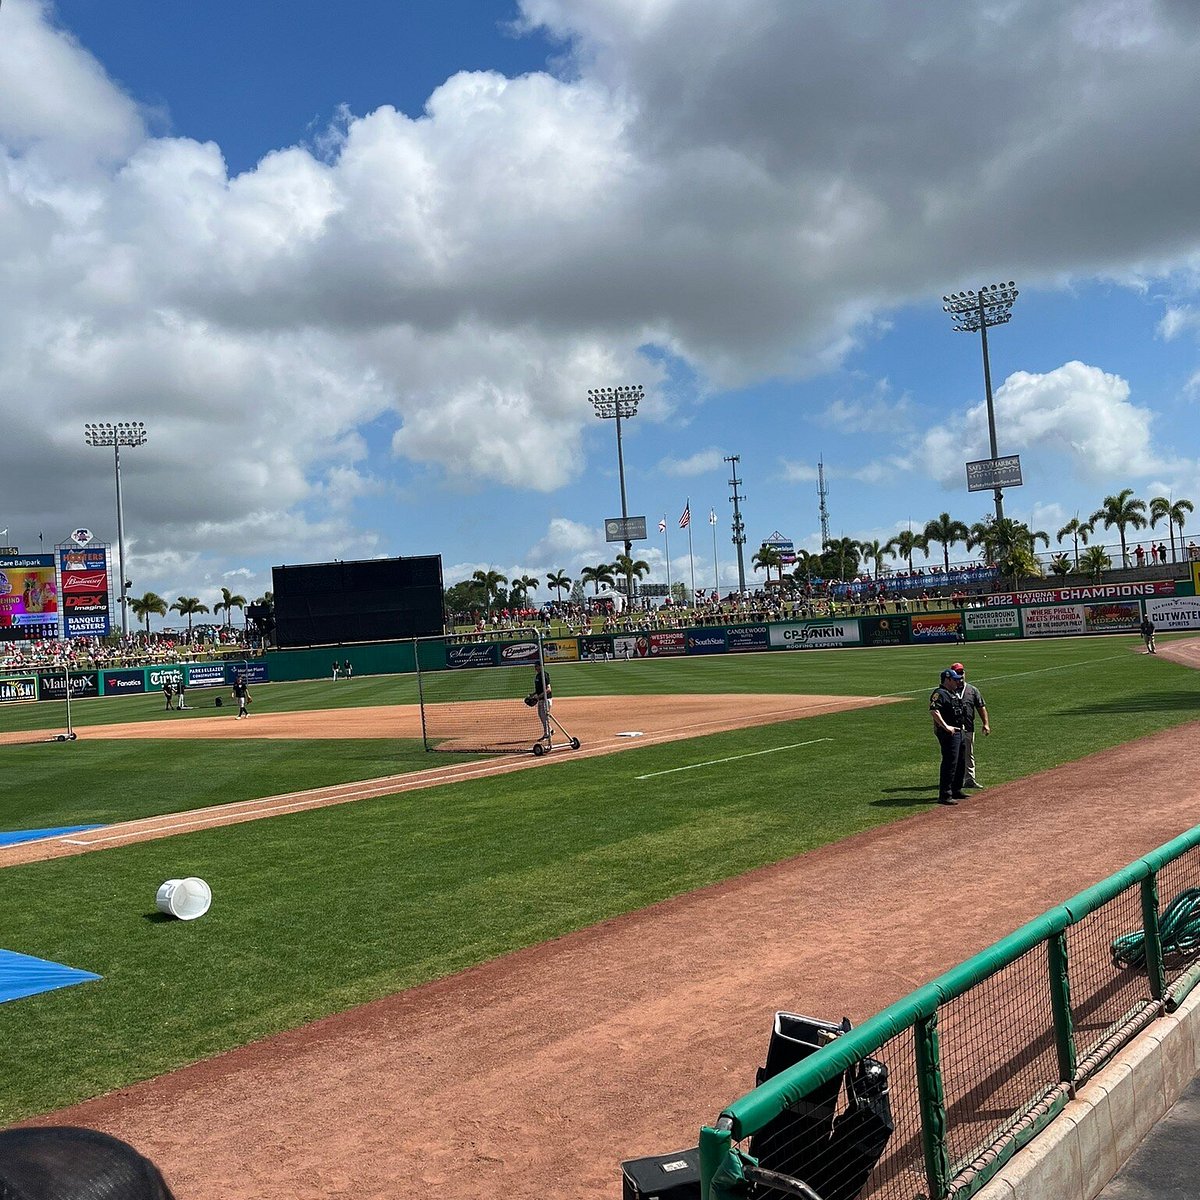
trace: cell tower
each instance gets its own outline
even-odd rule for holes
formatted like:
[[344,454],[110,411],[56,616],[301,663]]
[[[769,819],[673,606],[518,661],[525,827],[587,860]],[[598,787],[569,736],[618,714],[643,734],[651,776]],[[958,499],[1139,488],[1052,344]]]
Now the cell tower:
[[823,548],[829,541],[829,515],[826,501],[828,493],[825,482],[823,462],[823,458],[820,458],[818,464],[818,480],[819,510],[821,529],[821,543]]

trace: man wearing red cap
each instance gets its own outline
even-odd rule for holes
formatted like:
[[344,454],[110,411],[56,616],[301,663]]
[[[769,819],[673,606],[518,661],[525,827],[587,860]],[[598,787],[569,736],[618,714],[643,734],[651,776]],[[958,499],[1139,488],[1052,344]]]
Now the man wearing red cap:
[[966,771],[963,787],[969,789],[977,789],[981,787],[976,778],[976,765],[973,746],[974,740],[974,725],[976,714],[981,718],[983,734],[990,735],[990,726],[985,702],[979,690],[965,680],[965,666],[961,663],[954,663],[951,668],[964,678],[959,692],[963,710],[963,754],[966,761]]

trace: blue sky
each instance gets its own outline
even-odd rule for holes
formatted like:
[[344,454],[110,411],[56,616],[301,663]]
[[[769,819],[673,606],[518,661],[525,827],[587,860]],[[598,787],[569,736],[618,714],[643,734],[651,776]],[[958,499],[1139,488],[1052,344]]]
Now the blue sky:
[[[799,4],[786,0],[602,0],[261,5],[5,0],[0,12],[0,254],[9,314],[0,333],[0,397],[12,451],[0,523],[26,551],[82,525],[116,540],[111,461],[82,444],[84,421],[144,419],[151,439],[123,460],[132,590],[215,598],[224,584],[251,597],[270,587],[271,565],[383,554],[443,554],[448,583],[480,567],[537,575],[611,559],[601,522],[620,511],[613,425],[590,414],[588,388],[643,383],[647,400],[624,434],[629,511],[649,518],[651,579],[666,579],[660,516],[671,522],[671,577],[688,577],[687,539],[675,523],[690,497],[698,585],[714,578],[709,508],[716,509],[721,585],[735,584],[725,455],[739,454],[749,552],[775,530],[818,549],[817,458],[825,461],[831,534],[884,539],[946,511],[970,524],[991,512],[991,493],[966,493],[963,462],[988,455],[978,338],[951,331],[941,293],[1013,278],[1022,290],[1010,323],[991,335],[999,453],[1021,455],[1026,485],[1006,493],[1006,512],[1051,532],[1120,489],[1200,501],[1200,304],[1198,19],[1183,6],[1138,2],[978,5]],[[963,96],[999,96],[982,115]]]

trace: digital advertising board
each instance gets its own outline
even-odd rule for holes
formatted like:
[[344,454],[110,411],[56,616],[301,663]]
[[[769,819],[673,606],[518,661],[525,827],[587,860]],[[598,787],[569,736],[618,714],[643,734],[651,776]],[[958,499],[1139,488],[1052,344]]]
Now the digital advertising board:
[[54,560],[52,555],[16,555],[0,558],[0,641],[34,640],[57,637],[59,625],[59,607]]
[[58,552],[64,636],[68,638],[82,636],[107,636],[110,631],[109,580],[107,546],[75,546],[60,548]]

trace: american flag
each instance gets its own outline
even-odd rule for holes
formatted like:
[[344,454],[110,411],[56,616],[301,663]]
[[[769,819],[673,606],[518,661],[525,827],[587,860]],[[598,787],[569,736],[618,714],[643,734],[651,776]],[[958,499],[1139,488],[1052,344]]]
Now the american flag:
[[690,499],[685,502],[685,508],[679,520],[679,526],[681,529],[689,527],[690,522]]
[[661,519],[658,525],[658,531],[665,534],[667,527],[667,523],[665,517]]

